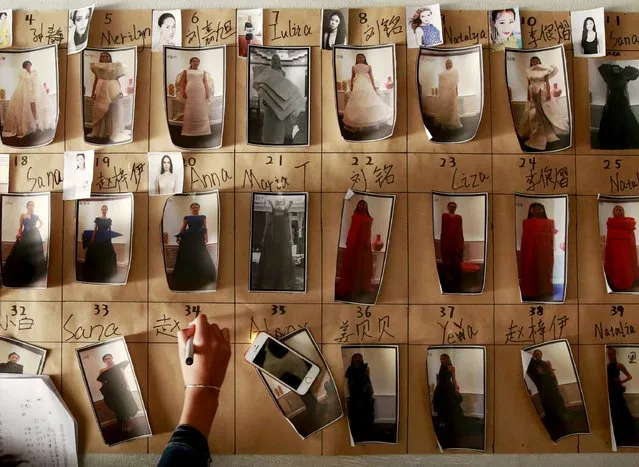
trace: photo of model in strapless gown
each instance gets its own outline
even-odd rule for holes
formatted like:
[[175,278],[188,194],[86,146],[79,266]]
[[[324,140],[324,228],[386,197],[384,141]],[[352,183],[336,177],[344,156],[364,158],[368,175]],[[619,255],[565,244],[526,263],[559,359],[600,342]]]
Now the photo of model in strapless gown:
[[50,192],[38,194],[24,195],[2,195],[2,244],[11,247],[2,249],[2,269],[1,279],[3,287],[22,288],[46,288],[47,284],[48,261],[50,218]]
[[346,141],[376,141],[390,137],[394,129],[396,113],[395,60],[395,51],[394,44],[380,46],[360,47],[335,45],[333,49],[334,74],[338,122],[342,136]]

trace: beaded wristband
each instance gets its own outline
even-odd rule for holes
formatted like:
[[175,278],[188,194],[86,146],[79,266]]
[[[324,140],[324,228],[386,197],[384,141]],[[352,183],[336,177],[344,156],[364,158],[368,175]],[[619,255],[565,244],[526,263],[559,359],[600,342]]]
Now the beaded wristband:
[[185,384],[185,389],[188,388],[199,388],[212,389],[217,391],[221,391],[221,389],[219,387],[210,385],[194,384]]

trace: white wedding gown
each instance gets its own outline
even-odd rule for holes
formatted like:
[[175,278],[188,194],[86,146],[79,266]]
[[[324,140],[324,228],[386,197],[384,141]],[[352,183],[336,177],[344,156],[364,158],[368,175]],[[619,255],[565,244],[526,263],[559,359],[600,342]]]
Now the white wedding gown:
[[[186,94],[182,132],[181,136],[196,136],[211,135],[209,112],[209,103],[213,93],[212,83],[204,71],[198,70],[186,69],[186,84],[185,88]],[[208,87],[209,101],[206,97]]]
[[[55,128],[55,117],[49,103],[49,98],[35,70],[30,73],[25,70],[21,70],[19,77],[19,81],[12,95],[4,118],[2,134],[3,137],[16,137],[21,138],[38,130],[46,130]],[[34,103],[36,116],[34,116],[31,104]]]
[[452,129],[457,129],[462,127],[457,106],[457,89],[459,81],[459,76],[458,72],[454,67],[441,72],[438,76],[438,105],[435,117],[436,123],[443,128]]
[[359,129],[376,126],[385,123],[393,117],[393,111],[389,106],[384,103],[375,90],[369,76],[370,66],[362,63],[352,66],[355,76],[349,100],[344,110],[343,121],[344,125],[350,128]]

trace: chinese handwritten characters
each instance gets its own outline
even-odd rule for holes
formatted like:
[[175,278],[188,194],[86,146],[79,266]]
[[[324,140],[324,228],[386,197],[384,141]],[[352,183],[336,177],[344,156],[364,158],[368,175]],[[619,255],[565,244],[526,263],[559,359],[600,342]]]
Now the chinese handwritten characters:
[[504,344],[514,343],[515,344],[531,344],[541,343],[550,340],[560,339],[565,337],[564,330],[571,318],[565,314],[555,313],[552,317],[544,316],[544,306],[531,306],[526,321],[521,321],[512,319],[505,334]]
[[200,12],[196,11],[192,14],[189,24],[186,27],[186,45],[199,47],[220,44],[224,43],[235,36],[236,31],[233,25],[232,19],[211,20],[207,18],[203,20],[200,17]]
[[[366,191],[370,188],[382,189],[383,187],[395,184],[395,175],[393,172],[393,164],[382,164],[378,165],[371,162],[363,166],[359,166],[352,169],[352,173],[350,178],[351,184],[350,188]],[[353,159],[357,159],[359,158],[353,155]],[[366,159],[371,159],[369,155]]]
[[30,331],[34,326],[35,322],[34,318],[29,315],[25,306],[19,305],[12,305],[10,309],[9,313],[3,313],[0,310],[0,330],[7,332],[10,331]]
[[350,319],[340,321],[338,334],[333,340],[335,342],[344,344],[352,342],[379,342],[386,337],[393,339],[396,337],[392,334],[390,314],[379,316],[373,316],[370,306],[357,306],[356,318],[352,324]]
[[570,23],[567,17],[562,19],[551,18],[548,22],[543,22],[532,16],[526,17],[522,16],[522,37],[525,41],[524,48],[534,48],[559,44],[571,41],[571,34]]

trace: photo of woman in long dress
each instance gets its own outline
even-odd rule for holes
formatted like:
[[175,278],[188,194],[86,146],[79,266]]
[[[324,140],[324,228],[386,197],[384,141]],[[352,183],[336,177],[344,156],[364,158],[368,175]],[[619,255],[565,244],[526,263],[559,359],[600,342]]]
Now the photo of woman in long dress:
[[447,59],[445,65],[446,69],[438,74],[438,108],[435,117],[436,124],[444,129],[458,129],[463,127],[459,116],[457,102],[458,94],[459,74],[451,59]]
[[198,69],[200,64],[200,59],[197,57],[192,57],[189,61],[189,68],[182,71],[176,79],[178,86],[178,93],[184,102],[184,115],[181,136],[205,136],[211,134],[211,128],[209,118],[209,104],[211,99],[214,94],[214,83],[209,73]]
[[102,358],[105,366],[100,371],[97,381],[101,383],[100,390],[104,398],[104,402],[115,415],[118,428],[125,432],[131,431],[130,419],[136,416],[139,409],[135,400],[131,394],[126,381],[123,370],[129,365],[129,361],[122,361],[116,364],[114,363],[112,354],[105,354]]
[[117,256],[111,239],[123,235],[112,230],[112,219],[107,216],[109,207],[105,204],[101,206],[101,216],[94,219],[94,230],[84,230],[82,237],[83,246],[86,250],[82,278],[84,282],[105,283],[111,282],[114,277],[117,273]]
[[322,10],[323,25],[322,38],[322,43],[321,45],[323,50],[332,50],[334,45],[346,45],[348,38],[348,10]]
[[410,47],[421,47],[419,46],[429,47],[438,45],[443,43],[441,32],[441,18],[438,4],[419,8],[415,10],[407,7],[407,16],[410,28],[406,30],[415,37],[407,41]]
[[251,242],[250,291],[304,292],[306,288],[306,269],[307,193],[260,193],[254,192],[251,222]]
[[[2,237],[3,243],[15,240],[8,256],[4,260],[2,271],[2,286],[7,287],[21,288],[30,287],[46,287],[48,267],[48,251],[45,252],[44,241],[48,244],[49,226],[44,224],[39,216],[35,211],[36,207],[34,202],[31,198],[26,204],[26,210],[20,214],[18,221],[18,227],[13,239]],[[5,224],[10,225],[6,215],[11,212],[8,203],[10,199],[17,200],[12,196],[3,196],[3,234],[5,230]],[[50,207],[46,206],[47,213]],[[44,235],[40,234],[43,228]],[[14,225],[15,219],[10,223]]]
[[[591,142],[596,148],[613,150],[639,148],[639,124],[630,104],[630,97],[637,97],[636,89],[631,95],[628,85],[631,81],[639,79],[639,68],[628,64],[624,66],[623,62],[617,63],[602,63],[597,69],[606,86],[606,96],[605,103],[599,124],[599,129],[595,136],[591,134]],[[591,83],[593,78],[591,75]]]
[[522,227],[520,265],[519,273],[520,277],[520,290],[523,301],[549,300],[553,295],[553,286],[552,282],[554,261],[554,236],[556,232],[554,220],[547,217],[545,207],[540,203],[532,203],[529,207],[527,219],[523,220]]
[[442,354],[440,357],[440,368],[436,378],[436,384],[432,402],[434,412],[438,415],[433,420],[438,440],[443,449],[455,447],[464,434],[465,423],[464,414],[461,405],[463,398],[460,393],[458,384],[456,378],[455,368],[448,354]]
[[345,373],[348,390],[348,395],[346,399],[348,418],[351,435],[355,443],[370,440],[372,436],[373,425],[375,416],[374,409],[374,401],[373,397],[375,392],[370,377],[370,370],[361,353],[354,353],[351,358],[351,362]]
[[200,204],[196,202],[189,205],[190,215],[184,216],[182,227],[176,237],[179,246],[172,276],[169,285],[170,289],[176,291],[194,291],[208,289],[211,285],[216,283],[217,275],[216,269],[212,259],[207,249],[208,238],[207,215],[200,215]]
[[440,244],[442,263],[442,291],[446,292],[459,291],[461,288],[462,278],[462,266],[464,251],[464,246],[463,221],[462,216],[456,214],[457,206],[456,202],[449,202],[447,205],[448,212],[442,213],[441,220],[441,225]]
[[[607,375],[607,384],[610,416],[613,428],[612,432],[615,442],[618,446],[637,446],[639,443],[637,439],[637,421],[630,411],[625,396],[627,383],[633,379],[632,375],[624,364],[618,361],[617,356],[617,349],[613,346],[606,346],[606,353],[608,361],[606,369]],[[622,350],[636,350],[631,347]]]
[[[36,147],[48,144],[54,139],[58,115],[57,98],[57,48],[53,46],[46,46],[37,49],[23,50],[5,50],[0,53],[0,87],[4,88],[8,105],[3,109],[4,113],[2,120],[2,143],[8,146],[21,148]],[[3,80],[1,76],[8,77]]]
[[83,72],[84,92],[90,99],[90,103],[83,106],[85,141],[92,144],[102,145],[127,143],[133,141],[133,126],[135,94],[136,58],[136,47],[131,48],[110,50],[86,48],[83,52]]
[[615,292],[631,290],[635,282],[639,277],[639,269],[635,231],[636,227],[636,220],[632,217],[626,217],[623,206],[615,205],[612,212],[612,217],[608,217],[606,224],[607,229],[606,234],[604,261],[604,268],[606,280],[611,291]]
[[87,7],[85,8],[73,9],[69,10],[69,18],[68,51],[69,55],[80,52],[86,47],[88,40],[93,7]]

